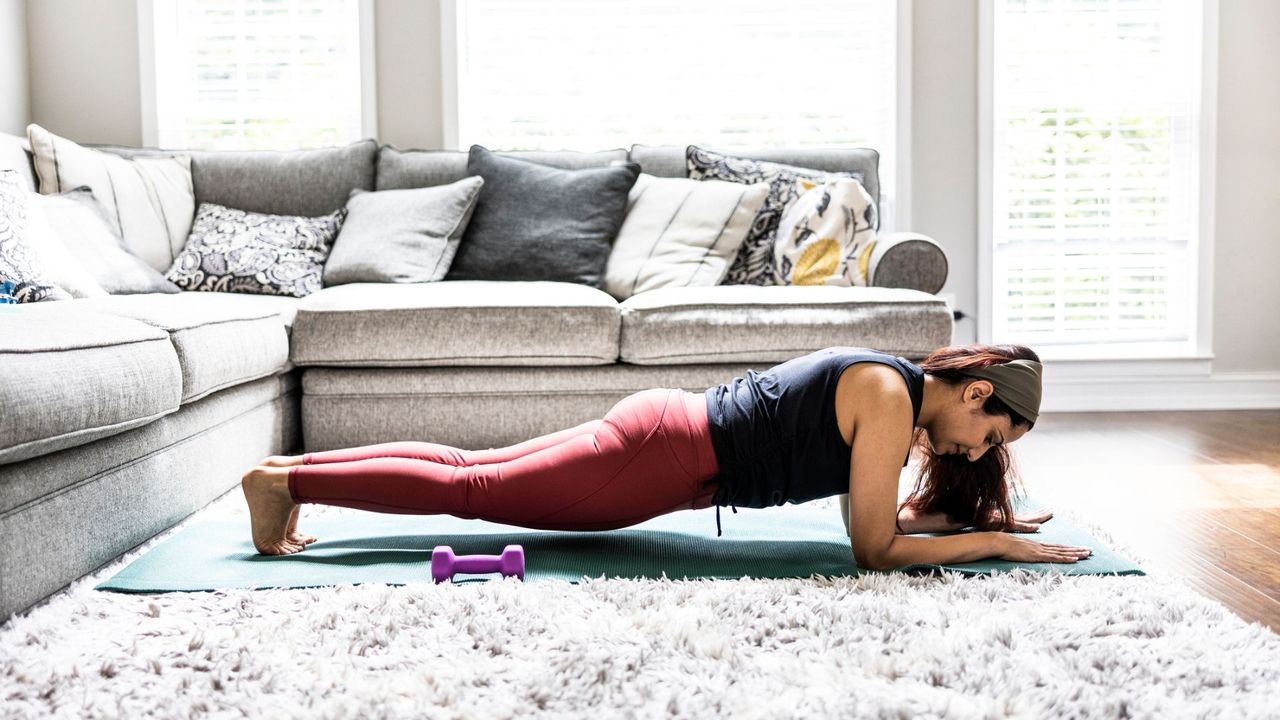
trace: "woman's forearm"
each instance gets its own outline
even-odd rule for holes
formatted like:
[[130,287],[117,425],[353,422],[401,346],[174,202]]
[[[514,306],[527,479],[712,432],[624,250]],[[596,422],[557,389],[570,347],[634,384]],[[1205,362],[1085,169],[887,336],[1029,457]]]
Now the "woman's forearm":
[[933,513],[918,513],[909,508],[901,508],[898,517],[898,521],[903,530],[902,534],[929,533],[954,531],[969,527],[968,523],[951,521],[946,514],[941,512]]
[[1004,536],[1001,532],[976,531],[954,535],[935,537],[917,537],[906,535],[895,535],[887,551],[879,558],[872,569],[887,570],[920,563],[937,565],[975,561],[1000,556]]
[[[902,530],[896,534],[907,534],[937,532],[947,532],[962,529],[971,525],[960,522],[951,522],[944,512],[919,514],[909,506],[899,507],[897,519],[898,525]],[[840,514],[846,531],[846,535],[850,537],[848,494],[841,494],[839,498]]]

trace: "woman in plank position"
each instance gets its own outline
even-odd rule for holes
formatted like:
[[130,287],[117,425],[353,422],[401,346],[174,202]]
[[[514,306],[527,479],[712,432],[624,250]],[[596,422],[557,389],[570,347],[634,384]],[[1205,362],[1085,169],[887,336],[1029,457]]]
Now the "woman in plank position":
[[[1015,518],[1009,498],[1010,460],[1006,446],[1033,428],[1040,407],[1042,366],[1036,353],[1023,345],[974,345],[941,347],[918,364],[868,347],[829,347],[695,393],[665,387],[639,391],[617,402],[602,418],[503,448],[470,451],[422,441],[401,441],[290,456],[271,456],[244,474],[241,485],[250,508],[253,545],[263,554],[293,554],[317,539],[296,528],[300,503],[316,503],[392,513],[450,515],[536,529],[605,530],[626,527],[672,511],[710,507],[728,505],[761,508],[842,494],[841,512],[857,565],[870,569],[889,569],[915,563],[942,564],[992,558],[1033,562],[1074,562],[1089,555],[1089,548],[1036,542],[1007,533],[1030,531],[1053,514],[1047,510]],[[900,472],[914,448],[922,456],[915,488],[900,505],[897,500]],[[936,537],[911,535],[972,527],[977,531]]]

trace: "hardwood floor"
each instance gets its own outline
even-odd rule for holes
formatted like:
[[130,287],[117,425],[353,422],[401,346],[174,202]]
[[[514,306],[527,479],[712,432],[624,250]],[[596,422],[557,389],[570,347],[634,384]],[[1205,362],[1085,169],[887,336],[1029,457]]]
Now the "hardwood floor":
[[1035,429],[1010,448],[1023,490],[1052,508],[1057,500],[1093,517],[1117,538],[1171,571],[1181,574],[1197,592],[1217,600],[1244,619],[1259,622],[1280,633],[1280,410],[1244,410],[1236,411],[1174,411],[1106,413],[1043,413]]

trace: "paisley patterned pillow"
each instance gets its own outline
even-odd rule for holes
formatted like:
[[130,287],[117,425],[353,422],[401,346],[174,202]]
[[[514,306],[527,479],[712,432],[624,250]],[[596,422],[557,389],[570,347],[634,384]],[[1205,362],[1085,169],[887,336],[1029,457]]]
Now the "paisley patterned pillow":
[[319,217],[272,215],[235,209],[212,203],[201,203],[185,246],[164,276],[184,290],[234,292],[301,297],[320,290],[323,267],[346,214],[345,207]]
[[786,280],[778,276],[774,268],[773,246],[780,219],[783,213],[798,196],[797,180],[804,178],[821,182],[831,178],[852,178],[863,181],[861,173],[828,172],[778,163],[726,155],[692,145],[686,148],[687,177],[698,180],[716,179],[749,184],[769,182],[770,191],[756,217],[746,239],[740,248],[722,284],[779,285],[787,284]]
[[20,303],[72,299],[70,294],[50,280],[37,251],[29,245],[26,239],[29,197],[15,170],[0,170],[0,282],[5,282],[7,289],[4,295]]

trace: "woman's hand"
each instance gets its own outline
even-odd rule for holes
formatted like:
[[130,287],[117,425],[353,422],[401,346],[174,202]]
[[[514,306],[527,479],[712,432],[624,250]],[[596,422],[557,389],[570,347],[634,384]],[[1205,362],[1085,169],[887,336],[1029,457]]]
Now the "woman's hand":
[[[1022,515],[1015,514],[1011,528],[1003,532],[1036,532],[1039,528],[1039,524],[1054,516],[1051,510],[1045,508],[1034,512]],[[995,523],[998,513],[993,512],[989,515],[990,523]]]
[[1079,546],[1044,543],[1007,534],[1000,533],[995,536],[998,542],[997,555],[998,559],[1020,562],[1044,562],[1073,563],[1091,556],[1091,549]]

